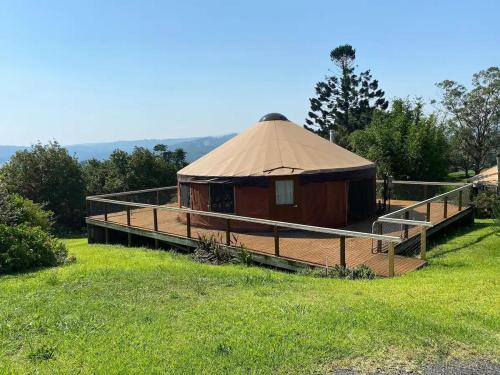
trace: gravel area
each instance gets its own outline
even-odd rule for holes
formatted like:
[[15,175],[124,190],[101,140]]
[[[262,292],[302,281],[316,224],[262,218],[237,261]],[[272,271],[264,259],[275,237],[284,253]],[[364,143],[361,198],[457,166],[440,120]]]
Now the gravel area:
[[[478,361],[466,362],[455,361],[431,364],[417,371],[390,370],[384,371],[380,371],[369,373],[371,375],[384,375],[388,374],[401,375],[411,375],[415,374],[430,375],[474,375],[478,374],[493,375],[500,375],[500,364],[494,362],[483,360]],[[348,369],[339,369],[334,372],[335,375],[360,375],[363,373]]]

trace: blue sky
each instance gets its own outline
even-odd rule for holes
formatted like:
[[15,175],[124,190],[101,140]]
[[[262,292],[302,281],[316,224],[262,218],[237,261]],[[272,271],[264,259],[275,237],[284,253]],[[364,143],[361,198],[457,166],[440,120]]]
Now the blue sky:
[[333,68],[329,60],[329,51],[340,44],[349,43],[357,49],[357,62],[360,69],[371,69],[389,98],[420,96],[428,100],[439,95],[435,82],[448,78],[468,84],[474,72],[500,63],[500,1],[178,1],[46,1],[1,0],[0,5],[0,144],[27,144],[55,139],[64,144],[117,140],[215,135],[241,131],[267,112],[282,112],[295,122],[302,123],[308,110],[308,99],[313,93],[314,84]]

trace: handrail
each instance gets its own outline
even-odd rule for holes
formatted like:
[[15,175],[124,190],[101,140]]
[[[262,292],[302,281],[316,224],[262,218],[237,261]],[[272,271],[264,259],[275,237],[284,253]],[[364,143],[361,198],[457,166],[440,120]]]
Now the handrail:
[[471,187],[473,185],[469,183],[463,186],[445,193],[441,194],[425,200],[418,202],[415,204],[408,206],[396,211],[380,216],[379,219],[382,218],[389,218],[390,216],[397,215],[426,204],[440,199],[444,197],[460,191]]
[[169,187],[164,187],[147,189],[131,191],[121,192],[115,193],[99,194],[101,195],[88,196],[87,199],[92,198],[99,198],[112,197],[128,195],[144,193],[159,191],[170,190],[177,189],[177,186],[167,186]]
[[415,226],[419,226],[432,227],[435,225],[428,221],[424,221],[405,219],[392,218],[384,217],[380,217],[375,221],[382,222],[398,224],[410,225]]
[[320,227],[294,223],[277,221],[236,215],[195,210],[186,208],[173,207],[169,206],[120,201],[107,199],[93,196],[95,197],[87,197],[87,200],[111,204],[121,205],[129,207],[146,208],[158,209],[183,213],[195,214],[197,215],[227,219],[253,223],[308,231],[342,236],[351,237],[366,238],[374,240],[390,241],[399,243],[403,241],[400,237],[360,232],[351,231],[339,229]]
[[[392,183],[395,184],[419,185],[440,186],[463,186],[468,183],[460,182],[436,182],[424,181],[402,180],[393,180]],[[385,181],[377,179],[376,182],[378,183],[382,183]]]

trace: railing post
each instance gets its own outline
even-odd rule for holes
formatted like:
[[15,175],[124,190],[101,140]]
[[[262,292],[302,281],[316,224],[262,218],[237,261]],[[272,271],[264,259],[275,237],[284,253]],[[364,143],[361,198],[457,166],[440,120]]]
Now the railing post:
[[426,206],[426,221],[430,222],[431,220],[431,202],[428,202]]
[[276,226],[274,226],[274,240],[275,252],[275,256],[279,257],[280,256],[279,241],[279,234],[278,227]]
[[105,244],[109,244],[109,230],[106,226],[105,231]]
[[345,247],[345,236],[340,236],[340,265],[344,267],[346,267]]
[[458,210],[461,211],[462,209],[463,192],[461,189],[459,192],[459,199],[458,206]]
[[127,216],[127,226],[130,226],[131,224],[131,216],[130,207],[128,207],[126,208]]
[[108,219],[108,204],[106,203],[104,203],[104,221],[106,221],[107,223]]
[[160,205],[160,193],[158,189],[156,192],[156,205]]
[[230,220],[228,219],[226,219],[226,245],[229,246],[230,246],[231,242],[230,237]]
[[444,199],[444,206],[443,217],[446,219],[448,215],[448,196],[445,196]]
[[186,213],[186,217],[187,231],[187,237],[190,238],[191,238],[191,218],[190,213]]
[[[382,234],[383,230],[383,224],[382,222],[378,222],[377,224],[378,234]],[[382,249],[382,242],[381,240],[377,240],[377,252],[380,253],[381,253]]]
[[426,248],[427,232],[427,228],[424,226],[423,225],[421,229],[420,240],[420,259],[422,260],[426,260]]
[[389,277],[394,277],[395,272],[394,265],[395,250],[394,246],[394,242],[390,241],[388,245],[388,253],[389,273]]
[[424,185],[424,200],[427,199],[427,194],[428,196],[427,189],[428,191],[427,186],[427,185]]
[[[404,238],[408,238],[409,232],[408,234],[409,230],[409,227],[406,223],[404,226]],[[409,216],[409,211],[405,211],[404,214],[404,219],[408,220],[410,215]]]
[[158,230],[158,219],[157,210],[155,207],[153,210],[153,215],[154,231],[157,232]]

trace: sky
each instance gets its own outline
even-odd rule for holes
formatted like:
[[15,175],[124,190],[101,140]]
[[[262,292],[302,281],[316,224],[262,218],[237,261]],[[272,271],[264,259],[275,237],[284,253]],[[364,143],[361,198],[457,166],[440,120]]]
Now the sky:
[[396,97],[421,97],[427,100],[440,97],[434,83],[449,78],[469,85],[473,73],[500,63],[500,1],[403,1],[167,1],[101,1],[0,0],[0,145],[28,145],[38,141],[56,140],[63,144],[125,140],[219,135],[241,131],[269,112],[280,112],[299,124],[304,122],[315,83],[336,70],[329,59],[329,51],[339,45],[349,43],[356,49],[356,61],[360,70],[370,69],[389,99]]

